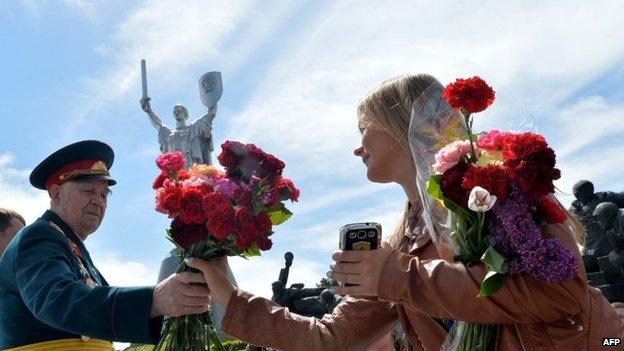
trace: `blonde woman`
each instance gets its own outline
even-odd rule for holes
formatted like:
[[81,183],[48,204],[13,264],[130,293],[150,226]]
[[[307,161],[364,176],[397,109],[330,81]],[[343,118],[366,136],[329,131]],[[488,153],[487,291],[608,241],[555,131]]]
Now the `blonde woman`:
[[[358,107],[359,128],[362,133],[361,145],[353,152],[365,162],[368,180],[381,183],[394,182],[402,187],[408,200],[402,222],[387,243],[383,243],[380,249],[367,252],[344,251],[333,254],[332,277],[355,286],[337,288],[338,292],[348,295],[330,316],[318,319],[299,316],[269,301],[235,288],[227,278],[227,261],[223,259],[213,264],[193,258],[188,264],[201,269],[216,301],[227,307],[222,326],[225,333],[257,345],[264,345],[286,350],[365,350],[377,339],[386,334],[400,320],[413,350],[440,350],[447,333],[449,320],[461,320],[476,323],[501,324],[498,340],[498,350],[601,350],[602,338],[621,336],[623,327],[613,308],[598,291],[587,285],[584,270],[572,280],[559,284],[550,284],[519,276],[508,278],[500,291],[487,298],[477,298],[477,293],[487,269],[481,265],[469,266],[441,259],[449,250],[443,243],[433,244],[421,220],[422,208],[416,183],[416,168],[412,159],[408,137],[412,104],[426,91],[442,91],[442,85],[433,77],[423,74],[401,76],[384,82],[365,97]],[[573,232],[568,222],[564,225],[549,225],[545,230],[545,236],[555,237],[576,253],[577,262],[581,262]]]

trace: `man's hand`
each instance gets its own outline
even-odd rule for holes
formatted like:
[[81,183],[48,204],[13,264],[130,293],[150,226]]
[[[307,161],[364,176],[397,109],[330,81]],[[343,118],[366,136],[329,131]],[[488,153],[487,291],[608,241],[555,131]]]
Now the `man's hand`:
[[154,289],[150,317],[155,317],[164,315],[174,317],[190,314],[199,314],[209,311],[210,291],[205,285],[204,277],[201,273],[184,272],[177,274],[173,274],[157,285]]
[[140,103],[143,110],[144,111],[147,113],[152,113],[151,105],[149,101],[152,99],[148,97],[143,97],[142,99],[141,97]]

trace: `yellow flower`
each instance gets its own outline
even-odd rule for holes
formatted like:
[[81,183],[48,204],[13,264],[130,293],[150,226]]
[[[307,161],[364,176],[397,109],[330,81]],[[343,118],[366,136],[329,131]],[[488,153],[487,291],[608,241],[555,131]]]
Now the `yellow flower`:
[[501,152],[497,151],[489,150],[491,151],[481,149],[479,158],[475,164],[476,167],[485,167],[489,165],[497,166],[502,167],[504,163]]
[[221,173],[219,170],[213,166],[209,165],[201,164],[194,163],[188,172],[190,176],[196,176],[202,174],[212,178]]

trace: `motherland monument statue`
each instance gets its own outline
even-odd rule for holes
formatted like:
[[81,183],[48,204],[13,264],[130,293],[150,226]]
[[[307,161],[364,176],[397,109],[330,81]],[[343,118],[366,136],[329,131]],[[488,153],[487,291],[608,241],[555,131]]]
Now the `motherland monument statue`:
[[172,129],[165,125],[152,109],[147,90],[146,62],[142,59],[141,63],[142,79],[142,97],[140,101],[142,109],[146,112],[153,127],[158,130],[158,140],[161,152],[179,151],[183,153],[186,161],[186,167],[190,167],[194,163],[212,164],[211,155],[213,149],[212,124],[217,112],[217,104],[221,97],[223,90],[221,73],[215,71],[206,73],[199,78],[199,90],[201,102],[208,108],[208,112],[188,125],[186,121],[189,117],[188,109],[181,104],[175,104],[173,108],[173,115],[176,122],[176,127]]

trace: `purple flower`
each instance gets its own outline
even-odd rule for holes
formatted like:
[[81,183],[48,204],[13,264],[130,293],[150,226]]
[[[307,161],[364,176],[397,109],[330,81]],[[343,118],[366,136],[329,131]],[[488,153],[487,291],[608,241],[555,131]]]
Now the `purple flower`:
[[222,177],[224,178],[220,178],[214,179],[214,181],[213,186],[222,194],[228,197],[229,198],[233,198],[235,193],[240,187],[237,183],[233,181],[226,177]]
[[530,210],[532,206],[529,199],[514,187],[506,200],[494,206],[492,210],[494,215],[489,228],[492,235],[490,242],[494,248],[508,259],[508,274],[524,274],[530,277],[552,283],[559,283],[573,278],[578,273],[578,265],[572,252],[566,247],[562,245],[555,239],[544,239],[540,229],[534,221]]

